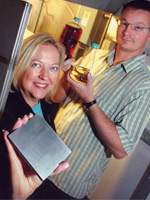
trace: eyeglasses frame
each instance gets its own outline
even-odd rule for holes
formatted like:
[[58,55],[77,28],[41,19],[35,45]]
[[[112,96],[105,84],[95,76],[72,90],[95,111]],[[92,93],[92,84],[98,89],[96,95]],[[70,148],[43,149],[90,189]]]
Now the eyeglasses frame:
[[128,26],[131,26],[132,30],[137,31],[135,32],[139,32],[143,30],[144,29],[150,29],[150,27],[140,27],[143,29],[136,30],[132,27],[134,26],[134,27],[139,25],[130,24],[132,23],[124,22],[127,24],[124,26],[119,24],[122,20],[118,20],[118,25],[120,27],[124,28],[128,28]]

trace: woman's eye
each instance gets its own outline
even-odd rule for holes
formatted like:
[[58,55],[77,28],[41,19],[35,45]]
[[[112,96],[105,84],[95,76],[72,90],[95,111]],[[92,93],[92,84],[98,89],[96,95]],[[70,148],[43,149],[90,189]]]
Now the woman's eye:
[[36,68],[40,66],[40,64],[38,63],[32,63],[32,65],[31,66]]
[[51,66],[50,70],[51,69],[53,71],[58,71],[58,66]]

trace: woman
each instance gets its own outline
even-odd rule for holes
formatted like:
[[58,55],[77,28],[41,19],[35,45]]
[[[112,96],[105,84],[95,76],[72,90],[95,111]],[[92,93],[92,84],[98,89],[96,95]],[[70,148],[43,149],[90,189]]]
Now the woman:
[[[19,127],[23,124],[27,122],[34,114],[40,113],[55,131],[55,128],[53,120],[52,109],[52,105],[46,101],[49,101],[51,96],[54,92],[56,88],[62,68],[65,55],[63,46],[48,35],[46,34],[40,33],[32,36],[26,39],[23,44],[21,50],[16,66],[12,82],[12,87],[7,100],[3,116],[2,117],[0,125],[1,131],[5,129],[10,131],[15,129]],[[13,150],[12,146],[7,138],[8,132],[4,130],[4,141],[1,133],[0,144],[0,158],[1,162],[0,169],[0,198],[19,198],[18,195],[20,195],[20,189],[22,184],[18,182],[19,178],[24,176],[25,183],[30,179],[34,187],[23,195],[20,197],[25,198],[34,191],[34,190],[41,182],[36,175],[32,172],[34,174],[34,178],[27,172],[31,172],[30,166],[24,168],[24,164],[21,159],[21,166],[18,165],[18,161],[17,156]],[[56,169],[53,173],[58,172],[68,167],[66,162],[64,167]],[[19,173],[23,166],[23,174],[19,174]],[[11,173],[9,173],[9,166],[11,170],[10,169]],[[11,188],[7,186],[12,186],[11,190],[9,190]],[[9,159],[7,158],[9,153]],[[32,187],[29,184],[28,187]],[[19,166],[19,168],[14,168]]]
[[16,66],[12,82],[12,88],[7,100],[5,112],[4,111],[2,122],[4,122],[2,129],[11,130],[12,126],[20,116],[21,119],[25,114],[27,114],[31,112],[35,114],[39,111],[54,129],[53,121],[50,112],[52,108],[44,99],[50,100],[50,97],[54,92],[58,82],[60,73],[63,65],[64,57],[64,47],[59,43],[52,39],[49,35],[45,34],[37,34],[32,36],[24,41]]

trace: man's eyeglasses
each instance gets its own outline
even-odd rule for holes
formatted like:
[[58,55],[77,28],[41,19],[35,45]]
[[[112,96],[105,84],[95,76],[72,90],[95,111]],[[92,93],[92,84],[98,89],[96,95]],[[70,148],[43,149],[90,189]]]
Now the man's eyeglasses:
[[118,22],[118,26],[124,28],[128,28],[129,25],[132,29],[133,30],[137,32],[139,32],[143,30],[144,29],[150,29],[150,27],[145,27],[142,25],[140,25],[128,23],[126,21],[120,20]]

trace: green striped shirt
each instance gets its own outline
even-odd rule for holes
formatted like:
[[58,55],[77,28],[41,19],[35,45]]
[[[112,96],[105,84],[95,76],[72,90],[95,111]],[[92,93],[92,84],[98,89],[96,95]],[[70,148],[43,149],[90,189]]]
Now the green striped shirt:
[[[133,59],[120,63],[115,66],[112,66],[115,52],[115,49],[107,55],[100,59],[101,52],[103,50],[98,50],[96,56],[93,72],[94,86],[94,93],[98,104],[110,120],[115,124],[123,146],[128,155],[131,152],[139,140],[146,124],[148,117],[150,114],[150,73],[145,64],[145,54],[133,58]],[[100,139],[96,135],[88,119],[87,114],[82,105],[81,99],[72,91],[71,91],[68,97],[62,105],[56,117],[55,121],[57,133],[69,147],[72,151],[72,153],[67,160],[70,164],[70,168],[62,173],[51,178],[54,183],[63,191],[76,198],[82,198],[85,196],[90,194],[94,188],[97,182],[105,170],[110,158],[108,154],[109,150],[104,147]]]

